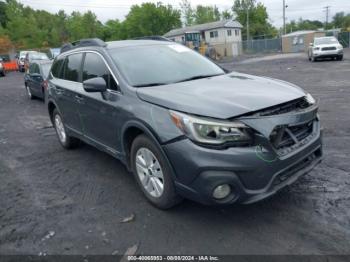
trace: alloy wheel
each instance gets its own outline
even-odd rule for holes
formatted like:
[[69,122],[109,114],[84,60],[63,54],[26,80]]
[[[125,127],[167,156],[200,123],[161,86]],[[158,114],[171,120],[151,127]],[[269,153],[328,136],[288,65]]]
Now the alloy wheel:
[[163,194],[164,188],[164,179],[163,172],[158,159],[155,156],[149,149],[143,147],[137,150],[135,161],[136,168],[138,176],[142,185],[147,192],[153,197],[159,198]]
[[64,143],[65,143],[67,138],[64,126],[61,118],[60,115],[56,114],[55,117],[54,122],[55,120],[55,125],[56,131],[61,142]]

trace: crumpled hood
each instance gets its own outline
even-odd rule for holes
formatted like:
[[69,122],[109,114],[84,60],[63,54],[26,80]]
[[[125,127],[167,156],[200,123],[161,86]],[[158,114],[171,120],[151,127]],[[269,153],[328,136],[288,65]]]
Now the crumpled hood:
[[178,111],[204,116],[222,119],[226,119],[286,102],[305,96],[305,92],[300,88],[290,83],[274,79],[232,72],[228,74],[214,77],[160,86],[138,88],[137,93],[140,99],[164,107]]

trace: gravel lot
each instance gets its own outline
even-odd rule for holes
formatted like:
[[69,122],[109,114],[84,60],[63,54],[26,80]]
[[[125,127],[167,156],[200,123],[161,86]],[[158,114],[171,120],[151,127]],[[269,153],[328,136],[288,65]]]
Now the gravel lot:
[[[133,179],[121,163],[108,155],[86,145],[76,150],[66,151],[59,144],[48,117],[44,102],[37,100],[31,101],[25,96],[22,73],[10,73],[0,81],[0,254],[123,254],[130,247],[137,245],[137,253],[144,254],[350,254],[350,148],[350,52],[347,51],[343,62],[331,61],[311,63],[303,56],[288,57],[278,56],[272,59],[245,60],[238,63],[224,63],[225,67],[242,72],[275,77],[300,85],[320,100],[320,113],[324,130],[324,147],[325,159],[316,169],[291,186],[270,199],[249,206],[239,205],[222,208],[204,206],[188,201],[169,211],[157,210],[145,200]],[[134,216],[128,223],[121,223],[122,219]]]

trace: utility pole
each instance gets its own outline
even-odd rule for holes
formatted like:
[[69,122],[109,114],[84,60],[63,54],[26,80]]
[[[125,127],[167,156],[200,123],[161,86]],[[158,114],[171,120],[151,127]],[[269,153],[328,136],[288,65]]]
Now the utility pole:
[[325,6],[327,7],[324,7],[326,14],[326,21],[325,28],[327,31],[328,20],[329,22],[329,16],[330,6]]
[[246,11],[247,13],[247,40],[249,40],[249,7],[248,6]]
[[285,11],[286,7],[285,0],[283,0],[283,34],[286,34],[286,30],[285,19],[286,19],[285,15]]

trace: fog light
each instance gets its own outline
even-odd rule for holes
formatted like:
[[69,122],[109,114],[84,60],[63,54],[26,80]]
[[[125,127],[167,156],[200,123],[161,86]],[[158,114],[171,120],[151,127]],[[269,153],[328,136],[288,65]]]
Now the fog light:
[[212,194],[215,199],[223,199],[227,197],[231,192],[231,187],[227,184],[223,184],[218,186],[214,189],[213,194]]

